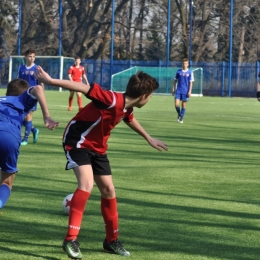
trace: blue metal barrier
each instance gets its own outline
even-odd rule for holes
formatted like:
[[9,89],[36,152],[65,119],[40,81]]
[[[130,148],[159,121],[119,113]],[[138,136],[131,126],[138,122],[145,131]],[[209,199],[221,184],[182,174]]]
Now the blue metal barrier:
[[[228,97],[229,95],[228,83],[229,67],[229,62],[193,62],[192,67],[194,69],[199,67],[203,69],[203,96],[217,96]],[[231,97],[255,97],[256,85],[258,78],[258,74],[260,70],[260,65],[259,61],[254,63],[232,63],[232,86]],[[91,68],[87,71],[87,75],[90,82],[97,82],[104,88],[109,89],[111,77],[110,72],[110,60],[92,60],[82,60],[82,64],[87,68]],[[146,61],[124,60],[113,60],[112,74],[117,73],[135,66],[160,67],[166,67],[166,61]],[[2,87],[7,84],[8,78],[7,78],[9,67],[9,60],[5,59],[0,59],[0,80]],[[180,60],[179,62],[169,62],[169,66],[181,68],[182,64]],[[176,75],[172,75],[173,78]]]

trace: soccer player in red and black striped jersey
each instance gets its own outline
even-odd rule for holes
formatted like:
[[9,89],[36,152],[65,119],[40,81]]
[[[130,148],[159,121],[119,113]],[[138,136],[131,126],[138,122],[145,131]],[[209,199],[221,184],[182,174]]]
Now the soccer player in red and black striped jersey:
[[154,148],[160,151],[163,149],[168,150],[167,145],[163,142],[152,137],[147,133],[134,116],[133,111],[134,107],[141,108],[148,102],[154,92],[159,86],[157,80],[146,73],[140,72],[131,76],[127,85],[125,93],[119,93],[107,90],[103,90],[98,84],[94,83],[90,85],[63,80],[53,79],[40,67],[37,68],[36,77],[42,82],[51,85],[83,93],[91,102],[82,109],[68,124],[64,132],[63,139],[63,146],[67,160],[66,169],[73,169],[78,182],[78,186],[71,201],[68,230],[62,246],[64,250],[71,259],[81,259],[82,255],[79,248],[79,244],[77,240],[85,207],[93,187],[94,180],[101,193],[101,212],[105,223],[106,237],[103,243],[103,247],[106,252],[110,252],[129,257],[130,253],[124,249],[118,238],[118,215],[115,189],[113,184],[110,165],[106,154],[107,148],[107,142],[111,131],[120,121],[124,121],[129,127],[140,135]]
[[[80,57],[76,57],[75,60],[75,64],[71,66],[70,67],[68,71],[68,76],[71,81],[80,82],[82,82],[82,78],[85,80],[86,84],[89,84],[85,71],[84,67],[80,65],[81,61],[81,59]],[[77,96],[77,100],[79,112],[83,107],[82,102],[81,92],[77,92],[76,94]],[[72,110],[73,99],[74,95],[74,91],[70,91],[68,112]]]

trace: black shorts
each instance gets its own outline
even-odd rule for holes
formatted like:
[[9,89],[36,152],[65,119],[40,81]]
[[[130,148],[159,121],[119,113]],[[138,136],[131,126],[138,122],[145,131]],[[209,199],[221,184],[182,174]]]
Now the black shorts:
[[90,150],[81,148],[75,148],[68,150],[67,151],[64,145],[63,146],[65,153],[67,159],[66,170],[69,170],[76,167],[84,165],[91,165],[93,170],[93,174],[96,175],[112,175],[109,161],[106,154],[105,155],[99,154],[96,153]]

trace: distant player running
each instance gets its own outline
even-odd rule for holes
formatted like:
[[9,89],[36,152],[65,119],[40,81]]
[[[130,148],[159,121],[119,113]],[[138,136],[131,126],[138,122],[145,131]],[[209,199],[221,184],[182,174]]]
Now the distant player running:
[[[183,120],[186,110],[187,101],[191,95],[192,91],[192,86],[194,79],[193,73],[192,71],[188,69],[188,60],[189,59],[185,58],[182,61],[182,69],[179,69],[176,73],[172,89],[173,96],[175,92],[175,108],[177,112],[178,116],[177,118],[177,122],[182,123],[183,123]],[[180,109],[180,101],[182,101],[182,109]]]
[[27,82],[21,79],[14,79],[8,83],[7,88],[6,96],[0,97],[0,208],[3,208],[9,198],[17,169],[17,162],[19,154],[19,150],[21,141],[21,129],[24,117],[36,104],[38,99],[40,104],[45,125],[51,130],[55,128],[59,123],[51,120],[43,90],[41,86],[37,86],[30,88]]
[[[82,78],[85,80],[86,84],[89,84],[88,80],[86,76],[84,67],[80,65],[81,61],[81,59],[80,57],[76,57],[75,60],[75,64],[70,67],[68,71],[68,76],[71,81],[80,82],[82,82]],[[83,107],[82,102],[82,96],[81,98],[82,93],[80,92],[76,92],[77,98],[78,108],[79,112]],[[69,111],[73,110],[72,109],[74,93],[74,91],[70,91],[68,112]]]
[[[18,78],[22,79],[27,81],[30,87],[35,87],[33,86],[41,85],[44,90],[44,85],[37,80],[34,75],[35,71],[36,71],[37,65],[34,63],[35,59],[35,50],[33,49],[28,49],[25,53],[25,58],[26,64],[21,66],[18,73]],[[31,131],[33,134],[33,143],[36,143],[38,139],[39,131],[40,133],[39,129],[35,128],[32,122],[33,116],[33,112],[36,111],[37,107],[37,101],[35,105],[32,109],[25,117],[23,124],[25,127],[25,131],[23,139],[21,143],[21,145],[27,145],[28,143],[28,139]]]

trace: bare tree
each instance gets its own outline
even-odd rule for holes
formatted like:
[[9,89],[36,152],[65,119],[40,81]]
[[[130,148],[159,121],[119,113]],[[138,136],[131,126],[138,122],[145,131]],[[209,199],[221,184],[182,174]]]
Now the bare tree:
[[[38,55],[58,55],[59,37],[59,32],[62,28],[62,55],[67,56],[79,55],[83,58],[102,59],[110,59],[110,50],[111,40],[114,40],[114,59],[166,60],[167,30],[168,0],[115,0],[115,6],[114,15],[115,19],[114,28],[114,39],[111,36],[112,0],[62,0],[62,16],[60,21],[59,0],[30,0],[22,1],[21,44],[22,53],[29,47],[35,48]],[[170,60],[180,60],[184,57],[188,57],[190,44],[192,44],[192,59],[194,62],[201,61],[216,61],[229,60],[229,53],[230,23],[229,16],[230,0],[193,0],[193,6],[192,27],[190,23],[190,0],[177,0],[171,1],[170,40]],[[260,0],[238,0],[234,2],[233,31],[233,61],[254,61],[259,59],[260,51],[260,45],[258,34],[260,26]],[[19,1],[0,0],[0,28],[3,37],[0,37],[0,57],[4,56],[4,41],[9,54],[17,54],[18,5]],[[192,43],[188,37],[192,32]]]
[[7,58],[8,54],[12,53],[16,47],[17,39],[17,25],[19,17],[18,14],[18,0],[11,1],[7,0],[1,0],[0,3],[0,37],[0,58]]

